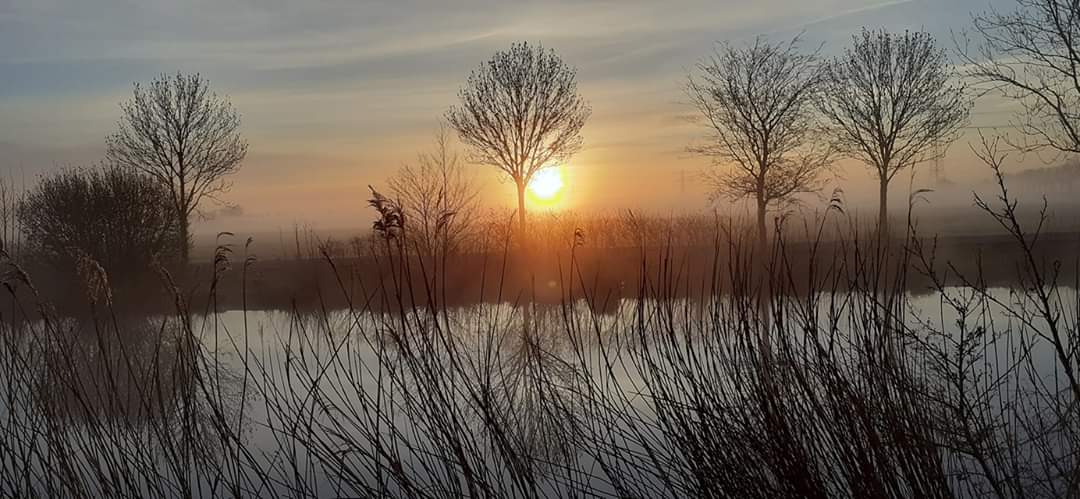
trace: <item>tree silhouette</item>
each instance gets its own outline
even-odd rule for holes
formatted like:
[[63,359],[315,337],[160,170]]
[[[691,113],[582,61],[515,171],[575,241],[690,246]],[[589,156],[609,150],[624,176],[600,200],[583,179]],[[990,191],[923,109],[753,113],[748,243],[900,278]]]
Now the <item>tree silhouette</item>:
[[122,115],[117,132],[107,138],[107,157],[115,164],[147,175],[165,187],[180,234],[180,253],[183,263],[188,261],[190,244],[190,219],[204,199],[212,198],[230,188],[223,178],[237,171],[247,153],[247,143],[239,133],[240,117],[229,101],[209,92],[209,82],[198,74],[188,75],[178,73],[172,76],[162,75],[145,87],[135,83],[132,99],[121,104]]
[[817,81],[815,55],[798,53],[798,38],[785,43],[771,44],[759,37],[751,45],[740,47],[724,44],[708,59],[700,63],[688,79],[687,93],[709,127],[710,135],[707,144],[691,147],[691,151],[712,157],[717,166],[705,175],[719,194],[737,198],[751,197],[756,201],[758,241],[766,240],[766,212],[770,204],[775,205],[791,200],[794,194],[819,190],[821,174],[829,159],[829,152],[817,138],[818,129],[813,116],[813,95]]
[[938,48],[932,36],[921,32],[906,32],[901,35],[865,29],[853,37],[854,43],[843,55],[825,63],[822,72],[822,86],[818,106],[827,119],[831,137],[838,152],[863,162],[873,169],[880,183],[878,233],[888,235],[888,185],[901,170],[945,154],[945,148],[958,137],[969,116],[971,105],[961,84],[950,82],[958,75],[949,65],[944,51]]
[[87,257],[103,267],[113,281],[122,281],[146,272],[155,260],[164,263],[177,255],[179,235],[165,189],[151,178],[125,169],[108,167],[97,169],[70,169],[42,178],[18,204],[18,215],[29,244],[39,256],[64,270],[73,270],[80,259]]
[[464,171],[464,165],[450,144],[451,137],[445,125],[440,125],[432,151],[419,154],[416,163],[402,165],[388,182],[392,195],[401,205],[411,226],[407,236],[422,255],[433,256],[441,252],[453,253],[459,250],[468,234],[478,210],[476,200],[478,191],[472,180]]
[[1027,150],[1048,148],[1067,153],[1080,153],[1080,39],[1080,3],[1073,1],[1049,0],[1017,0],[1017,9],[1009,14],[992,11],[974,16],[974,28],[983,41],[975,55],[963,50],[961,56],[969,69],[969,74],[1002,95],[1019,103],[1022,109],[1017,115],[1014,123],[1024,134],[1027,140],[1013,145]]
[[554,51],[525,43],[514,43],[509,50],[498,52],[470,74],[466,84],[459,92],[460,105],[452,107],[446,114],[446,120],[457,133],[462,142],[470,147],[472,161],[498,168],[514,182],[517,189],[519,225],[525,226],[525,190],[533,176],[542,169],[567,160],[582,147],[580,131],[591,113],[590,107],[577,92],[576,71],[566,65]]

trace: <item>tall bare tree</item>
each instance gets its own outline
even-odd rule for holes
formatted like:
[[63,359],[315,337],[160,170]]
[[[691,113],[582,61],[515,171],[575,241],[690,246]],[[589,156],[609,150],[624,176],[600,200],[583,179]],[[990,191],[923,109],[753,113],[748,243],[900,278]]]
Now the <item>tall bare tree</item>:
[[478,190],[473,180],[465,171],[463,163],[451,144],[451,136],[445,125],[440,124],[432,151],[419,154],[415,163],[402,165],[389,180],[388,184],[392,195],[402,207],[409,224],[408,236],[421,254],[432,256],[441,253],[452,253],[460,250],[468,237],[478,210],[477,203]]
[[567,160],[581,148],[583,142],[580,132],[591,113],[591,108],[578,93],[575,70],[567,66],[553,50],[545,50],[542,46],[516,42],[508,50],[499,52],[471,73],[465,86],[459,91],[460,105],[452,107],[446,114],[446,120],[457,133],[462,142],[470,147],[470,159],[477,163],[493,166],[505,173],[517,187],[519,224],[523,228],[526,220],[525,190],[534,175],[541,170]]
[[888,235],[888,185],[902,169],[940,156],[959,135],[969,116],[971,105],[963,85],[956,80],[958,75],[931,35],[921,32],[906,32],[901,35],[863,29],[843,55],[823,64],[822,85],[818,106],[827,119],[830,135],[838,152],[868,164],[880,181],[878,233]]
[[150,176],[166,188],[180,233],[181,259],[186,263],[189,258],[191,218],[202,201],[228,190],[229,186],[224,177],[237,171],[246,155],[248,145],[239,133],[241,119],[228,100],[210,92],[209,83],[198,74],[188,75],[178,73],[171,76],[163,74],[146,86],[135,83],[132,99],[121,104],[122,113],[117,132],[107,138],[107,157],[115,164]]
[[797,38],[783,43],[770,43],[760,36],[752,44],[742,47],[724,44],[708,59],[700,63],[688,79],[687,92],[708,126],[710,134],[705,144],[691,147],[692,151],[712,157],[716,165],[705,174],[718,194],[738,199],[751,197],[756,203],[758,240],[763,243],[767,238],[766,213],[769,208],[791,201],[796,194],[818,190],[821,186],[822,174],[829,161],[829,151],[820,139],[813,106],[813,97],[818,79],[815,54],[804,54],[799,51]]
[[1027,140],[1012,145],[1027,149],[1051,149],[1066,153],[1080,153],[1080,2],[1072,0],[1017,0],[1017,9],[1009,14],[993,10],[974,16],[974,27],[982,42],[973,52],[962,46],[961,56],[970,68],[970,75],[988,86],[987,90],[998,90],[1002,96],[1019,102],[1021,109],[1013,122],[1024,134]]

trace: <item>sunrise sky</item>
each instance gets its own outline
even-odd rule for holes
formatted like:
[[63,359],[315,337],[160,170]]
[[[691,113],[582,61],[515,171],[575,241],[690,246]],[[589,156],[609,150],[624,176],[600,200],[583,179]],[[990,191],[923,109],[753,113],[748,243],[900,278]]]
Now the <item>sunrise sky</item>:
[[[241,114],[250,152],[227,200],[241,207],[195,225],[199,232],[239,226],[269,230],[301,221],[323,228],[366,226],[366,185],[380,185],[395,168],[427,146],[443,112],[456,101],[457,90],[472,68],[515,40],[542,42],[578,69],[579,92],[592,104],[594,114],[584,130],[585,148],[564,170],[566,189],[559,208],[602,209],[699,210],[709,205],[696,174],[710,163],[684,151],[702,133],[682,92],[686,72],[720,40],[743,42],[758,34],[781,38],[804,32],[808,50],[824,42],[826,54],[838,53],[860,27],[928,30],[951,49],[950,31],[967,29],[970,13],[987,9],[989,0],[838,1],[738,0],[547,2],[284,1],[268,0],[177,2],[157,0],[1,0],[0,5],[0,172],[30,181],[41,172],[72,164],[90,164],[102,157],[104,137],[114,129],[121,101],[129,97],[132,81],[148,81],[162,71],[202,72],[218,93],[227,94]],[[961,140],[946,161],[950,180],[963,183],[983,177]],[[509,207],[514,203],[511,186],[499,182],[491,169],[475,167],[488,204]],[[972,126],[1007,124],[1009,109],[992,102],[980,102],[972,116]],[[857,202],[870,175],[846,164],[839,185]]]

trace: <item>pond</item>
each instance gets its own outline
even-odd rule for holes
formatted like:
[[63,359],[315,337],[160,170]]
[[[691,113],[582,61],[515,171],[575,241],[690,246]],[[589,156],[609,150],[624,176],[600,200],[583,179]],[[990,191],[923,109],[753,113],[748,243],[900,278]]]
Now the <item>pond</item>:
[[[934,368],[957,368],[972,389],[997,402],[1051,410],[1064,386],[1064,369],[1026,295],[995,288],[987,296],[957,287],[942,294],[900,296],[883,305],[877,298],[853,294],[781,298],[761,304],[728,297],[705,300],[623,300],[599,309],[579,300],[570,305],[521,308],[503,302],[434,311],[418,308],[395,314],[339,310],[311,313],[230,311],[195,317],[103,318],[90,324],[67,321],[41,322],[5,331],[0,426],[3,430],[5,491],[68,495],[76,490],[111,495],[365,496],[378,492],[408,496],[439,490],[475,495],[619,494],[628,487],[645,495],[692,491],[699,485],[671,485],[680,469],[701,473],[687,458],[687,435],[729,418],[756,418],[750,405],[765,392],[753,383],[778,383],[774,402],[798,404],[835,396],[829,391],[863,385],[875,375],[863,368],[878,348],[897,349],[912,378],[945,397],[951,388]],[[1054,302],[1075,317],[1076,291],[1061,289]],[[776,370],[762,370],[757,361],[766,349],[776,356]],[[824,360],[835,364],[831,372],[852,377],[837,384],[818,367]],[[964,469],[966,457],[945,452],[949,469]],[[842,466],[836,457],[820,455],[821,466]],[[1042,461],[1069,450],[1059,442]],[[949,364],[959,345],[967,357]],[[738,422],[739,432],[754,428],[753,424]],[[969,483],[956,490],[979,490]],[[468,488],[486,483],[490,490]]]

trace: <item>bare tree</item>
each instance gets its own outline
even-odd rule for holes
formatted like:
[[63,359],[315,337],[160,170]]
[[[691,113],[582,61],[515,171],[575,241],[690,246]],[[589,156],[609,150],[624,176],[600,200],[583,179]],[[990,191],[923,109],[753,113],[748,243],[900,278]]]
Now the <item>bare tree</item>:
[[888,234],[888,185],[901,170],[943,155],[949,144],[957,139],[969,116],[971,105],[962,84],[954,82],[957,74],[948,62],[944,50],[938,48],[932,35],[921,32],[906,32],[901,35],[865,29],[854,37],[854,43],[843,55],[826,63],[822,71],[822,86],[818,106],[827,119],[837,152],[866,163],[877,175],[880,187],[878,228],[881,235]]
[[772,44],[760,36],[750,45],[738,48],[727,43],[717,49],[713,56],[697,65],[697,71],[688,77],[687,93],[709,127],[709,141],[703,145],[690,147],[692,151],[712,157],[717,165],[705,174],[718,194],[738,199],[750,197],[756,202],[758,240],[763,243],[766,239],[766,211],[770,208],[791,201],[794,195],[818,190],[821,186],[821,175],[829,160],[829,152],[818,136],[819,129],[814,118],[813,97],[817,82],[816,54],[803,54],[798,51],[798,38],[784,43]]
[[126,169],[106,167],[90,169],[69,169],[42,178],[18,204],[18,214],[28,243],[34,248],[37,256],[62,269],[72,270],[81,258],[88,257],[104,268],[110,276],[124,280],[146,273],[154,261],[166,262],[178,254],[178,233],[164,187],[151,178]]
[[533,176],[542,169],[567,160],[582,147],[580,132],[591,113],[591,108],[577,92],[576,71],[566,65],[553,50],[544,50],[542,46],[516,42],[508,50],[498,52],[470,74],[466,84],[459,92],[460,105],[452,107],[446,114],[446,120],[463,142],[471,148],[470,159],[477,163],[494,166],[506,174],[517,187],[519,225],[525,227],[525,190]]
[[970,69],[970,75],[1001,95],[1019,103],[1022,109],[1016,116],[1014,124],[1028,139],[1012,145],[1028,150],[1049,148],[1066,153],[1080,153],[1080,3],[1070,0],[1017,0],[1017,9],[1009,14],[993,10],[974,16],[974,29],[983,41],[973,53],[964,46],[960,54]]
[[122,116],[116,133],[107,138],[107,157],[116,164],[150,176],[166,188],[181,237],[181,260],[186,263],[189,257],[190,239],[190,219],[204,199],[214,197],[230,188],[223,178],[238,171],[247,151],[247,143],[239,133],[240,117],[229,101],[209,92],[209,82],[198,74],[188,75],[178,73],[172,76],[162,75],[145,87],[136,82],[131,100],[121,104]]
[[409,222],[409,238],[421,254],[432,256],[440,252],[453,253],[460,250],[469,234],[478,209],[476,199],[479,192],[472,178],[465,173],[463,163],[450,144],[451,137],[445,125],[440,124],[432,151],[419,154],[415,164],[403,164],[388,182],[392,195],[400,203]]

